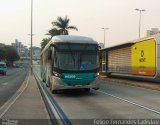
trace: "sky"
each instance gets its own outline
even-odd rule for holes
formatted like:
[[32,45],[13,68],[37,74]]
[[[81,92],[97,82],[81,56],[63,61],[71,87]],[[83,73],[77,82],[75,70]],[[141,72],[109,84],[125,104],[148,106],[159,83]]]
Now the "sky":
[[[68,16],[70,19],[70,25],[75,25],[78,29],[78,31],[73,30],[69,31],[70,35],[77,35],[90,37],[99,43],[104,41],[104,31],[101,27],[110,28],[106,32],[105,37],[106,35],[106,47],[107,47],[137,39],[138,39],[139,16],[139,12],[134,9],[138,8],[140,9],[144,9],[147,11],[142,12],[141,29],[141,37],[144,37],[146,34],[146,30],[150,30],[152,28],[160,28],[160,9],[159,4],[160,6],[160,0],[33,0],[33,46],[37,46],[40,47],[40,44],[43,38],[47,38],[50,36],[45,35],[52,27],[51,22],[56,21],[57,17],[59,16],[63,17]],[[25,45],[30,47],[30,42],[31,8],[31,0],[0,0],[0,43],[4,43],[8,45],[15,41],[16,38]]]

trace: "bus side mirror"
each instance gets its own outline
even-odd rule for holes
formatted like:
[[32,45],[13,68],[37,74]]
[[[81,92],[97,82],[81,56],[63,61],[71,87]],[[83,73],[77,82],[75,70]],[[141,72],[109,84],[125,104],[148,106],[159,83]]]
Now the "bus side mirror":
[[52,50],[49,50],[48,53],[48,60],[51,60],[52,56]]

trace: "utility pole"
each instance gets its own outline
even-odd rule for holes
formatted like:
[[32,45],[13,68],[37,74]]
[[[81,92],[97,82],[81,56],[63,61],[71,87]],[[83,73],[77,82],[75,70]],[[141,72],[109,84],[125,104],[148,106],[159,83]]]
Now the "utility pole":
[[108,28],[100,28],[104,30],[104,48],[105,48],[105,44],[106,40],[105,39],[106,39],[105,36],[106,32],[105,34],[106,30],[110,29]]
[[32,57],[32,43],[33,29],[33,23],[32,25],[33,21],[33,0],[31,0],[31,43],[30,56],[31,60],[30,58],[30,64],[31,72],[31,76],[33,74],[33,70]]
[[145,9],[136,9],[134,10],[139,11],[140,15],[139,16],[139,40],[141,36],[140,37],[141,33],[140,35],[141,31],[141,15],[142,11],[145,11]]

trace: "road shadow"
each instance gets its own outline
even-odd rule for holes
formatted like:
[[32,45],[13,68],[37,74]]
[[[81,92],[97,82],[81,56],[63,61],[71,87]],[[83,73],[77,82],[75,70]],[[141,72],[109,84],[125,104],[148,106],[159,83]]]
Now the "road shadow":
[[68,90],[58,91],[56,94],[56,96],[67,97],[82,97],[93,96],[97,96],[95,95],[97,94],[92,91],[94,90],[86,91],[82,89],[70,89],[72,90]]

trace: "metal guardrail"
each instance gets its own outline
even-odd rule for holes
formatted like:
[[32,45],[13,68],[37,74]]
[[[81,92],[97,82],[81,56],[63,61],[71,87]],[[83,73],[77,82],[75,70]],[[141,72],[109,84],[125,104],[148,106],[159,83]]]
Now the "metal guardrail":
[[72,125],[72,124],[65,114],[60,107],[53,97],[52,93],[48,90],[44,84],[34,72],[34,75],[35,77],[39,88],[44,101],[46,105],[46,107],[50,116],[50,117],[52,124],[53,125]]

